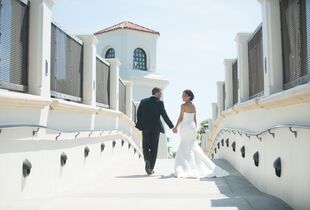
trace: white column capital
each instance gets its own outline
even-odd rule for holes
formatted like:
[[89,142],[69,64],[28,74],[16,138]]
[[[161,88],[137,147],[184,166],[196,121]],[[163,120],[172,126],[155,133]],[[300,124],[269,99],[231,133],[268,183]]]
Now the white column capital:
[[224,58],[223,63],[225,66],[228,65],[232,65],[235,60],[236,59],[225,59]]
[[216,82],[217,86],[222,86],[226,83],[223,81],[218,81]]
[[28,1],[32,3],[32,4],[35,3],[40,4],[44,4],[50,8],[52,8],[56,1],[57,0],[22,0],[23,2],[27,4]]
[[84,43],[97,45],[98,44],[98,40],[95,35],[91,34],[86,34],[84,35],[78,35],[78,36]]
[[131,81],[124,81],[125,86],[128,87],[133,87],[133,82]]
[[267,2],[276,1],[280,1],[278,0],[257,0],[258,2],[262,4],[262,3]]
[[112,69],[112,65],[114,67],[118,67],[118,69],[121,65],[121,63],[119,59],[115,58],[113,59],[105,59],[110,65]]
[[243,43],[241,44],[246,43],[247,45],[248,40],[251,35],[251,33],[237,33],[235,39],[236,42],[239,43]]

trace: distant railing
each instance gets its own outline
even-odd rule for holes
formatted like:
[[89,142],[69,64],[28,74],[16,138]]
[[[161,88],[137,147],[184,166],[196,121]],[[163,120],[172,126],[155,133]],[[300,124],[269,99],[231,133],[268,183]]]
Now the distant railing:
[[309,45],[310,36],[309,32],[310,28],[310,24],[309,23],[310,19],[309,15],[310,11],[309,2],[304,0],[299,0],[291,1],[283,0],[280,2],[281,20],[282,44],[283,66],[283,77],[284,89],[292,88],[293,87],[310,81],[310,58]]
[[237,59],[233,62],[232,66],[233,76],[232,74],[233,78],[232,77],[233,84],[233,104],[239,103],[238,102],[238,64]]
[[124,112],[122,113],[126,114],[126,87],[122,80],[120,78],[119,80],[119,111]]
[[60,98],[72,101],[82,102],[82,92],[83,88],[82,84],[83,72],[83,44],[74,37],[70,36],[57,26],[52,23],[51,34],[51,95],[54,97]]
[[29,20],[29,6],[23,3],[19,0],[5,0],[0,2],[0,88],[8,89],[18,91],[22,91],[26,92],[28,88],[28,52]]
[[110,98],[109,100],[110,94],[110,66],[105,63],[102,59],[97,56],[96,59],[96,98],[97,106],[106,107],[104,108],[109,108],[110,104]]
[[137,108],[136,104],[132,101],[132,118],[133,122],[135,122],[136,124],[137,120]]
[[248,50],[249,72],[249,95],[250,99],[259,96],[263,95],[264,85],[263,55],[263,51],[262,30],[262,25],[260,25],[253,34],[249,41],[248,42]]

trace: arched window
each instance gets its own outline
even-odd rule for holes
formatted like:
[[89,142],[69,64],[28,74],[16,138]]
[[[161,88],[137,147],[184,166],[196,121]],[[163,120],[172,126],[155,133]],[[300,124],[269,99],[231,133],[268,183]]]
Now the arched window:
[[115,50],[112,48],[110,48],[106,51],[105,58],[110,59],[111,58],[115,58]]
[[143,70],[147,70],[147,61],[146,54],[144,50],[140,48],[136,48],[134,51],[133,60],[133,69]]

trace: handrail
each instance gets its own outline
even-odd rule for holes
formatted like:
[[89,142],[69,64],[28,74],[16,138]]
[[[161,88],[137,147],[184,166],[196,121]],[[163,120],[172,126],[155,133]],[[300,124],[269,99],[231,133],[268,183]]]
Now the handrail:
[[259,132],[255,133],[253,132],[240,129],[230,128],[223,128],[218,132],[217,136],[223,131],[227,130],[232,131],[238,132],[250,135],[251,136],[255,136],[260,135],[274,129],[281,128],[295,128],[310,129],[310,125],[301,125],[287,124],[284,124],[280,125],[274,126]]
[[[2,129],[13,128],[43,128],[52,131],[56,133],[76,133],[80,134],[80,132],[85,132],[85,133],[89,132],[90,133],[89,137],[94,132],[100,132],[100,137],[102,132],[108,132],[112,133],[117,131],[118,132],[124,135],[130,136],[134,136],[133,133],[122,131],[116,129],[112,130],[94,130],[96,129],[90,130],[69,130],[71,131],[65,130],[61,130],[47,127],[47,126],[38,125],[30,124],[16,124],[12,125],[0,125],[0,134],[1,136],[1,131]],[[141,150],[143,149],[139,146],[139,145],[136,140],[133,139],[133,142],[137,145],[135,146]]]
[[283,128],[289,128],[292,133],[294,133],[295,136],[297,136],[296,131],[293,131],[292,128],[299,129],[297,128],[306,129],[310,129],[310,125],[305,125],[287,124],[279,124],[281,125],[274,126],[269,128],[262,131],[257,132],[253,132],[240,129],[230,128],[221,128],[217,134],[212,144],[207,151],[207,153],[211,152],[213,146],[214,146],[217,139],[220,134],[224,131],[224,132],[226,131],[235,132],[240,134],[244,134],[249,137],[252,136],[258,136],[268,132],[272,135],[274,135],[275,134],[270,132],[270,131],[274,129]]

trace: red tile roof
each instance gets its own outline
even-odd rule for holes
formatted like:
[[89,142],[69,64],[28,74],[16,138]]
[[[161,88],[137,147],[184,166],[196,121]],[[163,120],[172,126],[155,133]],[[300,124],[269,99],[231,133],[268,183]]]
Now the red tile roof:
[[121,29],[127,29],[139,31],[155,34],[160,35],[160,33],[156,31],[142,26],[131,22],[129,21],[124,21],[122,22],[117,24],[110,27],[106,28],[94,33],[94,35],[98,35],[99,34],[116,30]]

